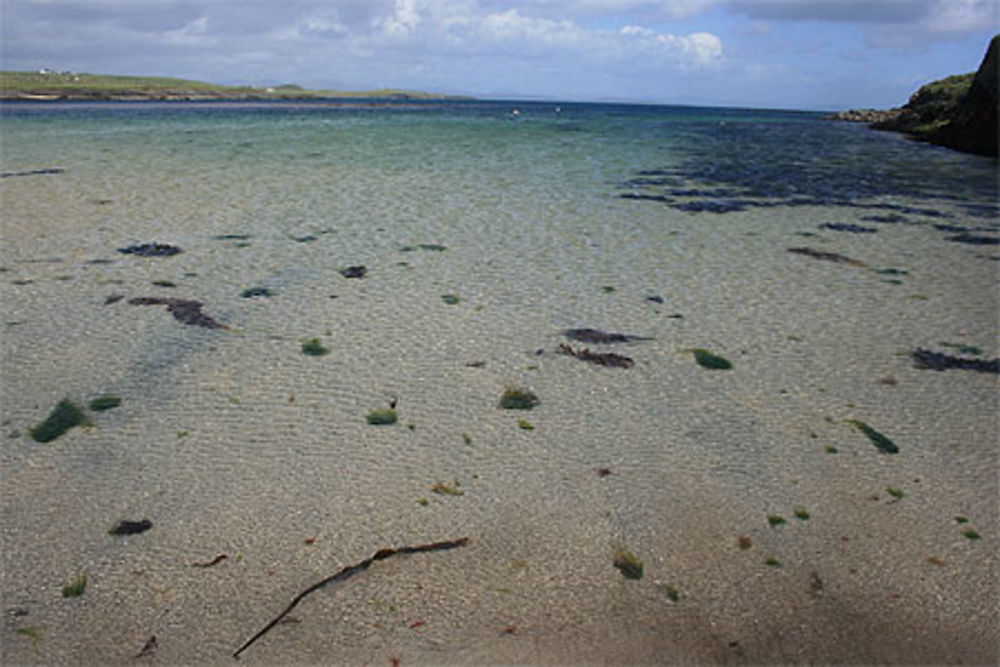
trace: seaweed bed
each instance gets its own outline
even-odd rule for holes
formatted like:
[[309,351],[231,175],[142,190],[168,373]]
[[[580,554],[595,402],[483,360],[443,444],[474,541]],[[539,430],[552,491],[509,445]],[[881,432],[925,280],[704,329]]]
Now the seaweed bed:
[[155,243],[145,243],[141,244],[135,244],[118,249],[118,253],[136,255],[144,257],[163,257],[176,255],[182,252],[181,248],[169,244]]
[[581,328],[577,329],[568,329],[563,332],[567,338],[580,342],[602,344],[621,343],[625,342],[651,340],[651,338],[639,336],[617,333],[610,333],[590,328]]
[[862,262],[836,253],[823,251],[819,251],[806,247],[798,247],[794,248],[788,248],[788,252],[799,254],[823,260],[863,267],[867,265]]
[[952,369],[960,369],[986,373],[1000,373],[1000,359],[973,359],[963,358],[923,349],[918,349],[910,354],[917,368],[941,371]]
[[613,353],[604,353],[594,352],[586,348],[575,350],[570,346],[565,344],[560,344],[559,349],[560,353],[565,355],[574,357],[581,360],[608,367],[628,368],[634,365],[634,360],[629,357]]
[[127,302],[132,305],[165,305],[174,318],[184,324],[213,329],[229,329],[228,325],[219,322],[201,311],[202,303],[198,301],[173,298],[151,297],[136,297]]

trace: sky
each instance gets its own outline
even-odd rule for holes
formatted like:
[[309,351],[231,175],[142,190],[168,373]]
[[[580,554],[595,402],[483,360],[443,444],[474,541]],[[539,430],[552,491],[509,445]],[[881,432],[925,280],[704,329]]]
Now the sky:
[[1000,31],[1000,0],[139,0],[0,0],[0,68],[7,70],[52,70],[96,73],[174,76],[223,84],[265,86],[293,83],[314,89],[363,90],[394,88],[499,99],[541,99],[559,101],[612,101],[799,109],[887,108],[901,105],[922,84],[952,74],[976,70],[992,35]]

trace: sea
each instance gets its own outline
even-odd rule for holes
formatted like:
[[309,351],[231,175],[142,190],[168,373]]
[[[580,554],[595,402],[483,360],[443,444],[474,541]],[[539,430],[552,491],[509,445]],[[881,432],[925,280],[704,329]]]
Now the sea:
[[[358,99],[266,102],[0,102],[0,339],[4,664],[224,663],[302,591],[343,569],[346,574],[313,592],[239,657],[253,664],[879,662],[996,662],[998,364],[1000,209],[997,162],[803,111],[540,101]],[[62,405],[77,409],[80,423],[42,429]],[[531,409],[504,409],[507,391],[531,392]]]

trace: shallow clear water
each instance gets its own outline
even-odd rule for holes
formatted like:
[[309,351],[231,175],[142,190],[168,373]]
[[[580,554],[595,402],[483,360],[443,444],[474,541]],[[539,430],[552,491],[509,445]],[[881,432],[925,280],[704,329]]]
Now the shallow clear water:
[[[327,662],[640,661],[890,661],[909,649],[916,662],[990,661],[996,576],[996,375],[917,369],[910,355],[919,347],[986,361],[997,357],[997,163],[805,113],[639,106],[486,102],[347,104],[141,103],[8,104],[0,106],[2,220],[4,645],[5,662],[125,662],[155,633],[165,663],[226,662],[231,652],[305,586],[384,547],[469,536],[469,548],[381,565],[357,583],[302,604],[301,628],[277,630],[244,655],[250,662]],[[49,444],[35,443],[28,434],[65,395],[82,404],[107,392],[123,402]],[[603,368],[559,353],[571,327],[593,327],[652,339],[590,348],[632,357],[632,368]],[[132,306],[135,297],[194,299],[227,330],[185,326],[161,306]],[[496,407],[504,387],[524,385],[542,397],[532,412],[512,414]],[[644,580],[625,583],[610,561],[621,543],[646,560]],[[901,445],[899,455],[882,455],[847,419],[866,421]],[[184,250],[171,258],[124,255],[119,248],[156,241]],[[115,520],[150,518],[152,530],[126,539],[106,534]],[[706,348],[734,361],[730,371],[708,371],[694,363],[693,348]],[[91,580],[85,596],[66,601],[58,590],[78,572]],[[368,426],[365,415],[396,401],[397,426]],[[433,484],[458,480],[464,496],[435,495]],[[331,352],[307,357],[300,346],[315,337]],[[955,516],[967,517],[983,539],[966,539]],[[189,565],[222,553],[229,560],[205,571]],[[681,590],[683,603],[672,603],[657,583]],[[779,513],[790,525],[771,529],[766,516]],[[363,279],[340,272],[364,265]],[[40,641],[16,631],[40,628]]]

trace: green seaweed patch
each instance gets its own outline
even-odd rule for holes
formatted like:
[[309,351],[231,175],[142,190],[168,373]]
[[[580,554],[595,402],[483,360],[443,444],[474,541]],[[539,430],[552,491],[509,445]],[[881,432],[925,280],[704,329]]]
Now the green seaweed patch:
[[768,557],[764,562],[765,565],[771,567],[781,567],[781,562],[776,559],[772,557]]
[[509,410],[513,409],[522,410],[530,410],[540,403],[539,398],[530,389],[520,388],[508,388],[502,395],[500,400],[499,407]]
[[608,294],[612,293],[616,291],[616,286],[607,285],[602,287],[603,292]]
[[679,601],[681,597],[679,591],[674,587],[669,585],[661,584],[657,586],[667,597],[670,600],[675,603]]
[[825,445],[824,447],[824,451],[828,454],[837,454],[839,451],[837,447],[830,445]]
[[906,495],[904,491],[897,487],[889,486],[886,490],[892,497],[898,499],[902,499]]
[[794,515],[798,520],[806,521],[810,519],[811,517],[810,513],[803,507],[798,507],[794,509]]
[[42,630],[36,627],[23,627],[16,630],[17,634],[27,637],[36,642],[42,639],[43,635]]
[[265,287],[251,287],[243,290],[240,294],[241,297],[247,299],[262,297],[269,297],[273,295],[272,291]]
[[84,594],[87,584],[87,579],[86,575],[79,575],[71,582],[62,588],[62,597],[66,598],[77,597]]
[[464,444],[469,445],[471,445],[473,441],[472,437],[467,433],[465,432],[464,431],[461,435]]
[[727,370],[733,368],[732,362],[723,357],[715,354],[705,349],[697,348],[689,350],[694,356],[696,362],[704,368],[711,370]]
[[518,422],[518,427],[523,430],[527,430],[529,431],[534,430],[535,427],[529,421],[521,418]]
[[68,398],[63,398],[55,407],[45,420],[30,430],[30,435],[36,442],[45,443],[55,440],[71,428],[76,426],[89,425],[89,421],[81,408],[74,403]]
[[440,297],[444,303],[448,305],[454,305],[458,304],[460,300],[459,296],[452,294],[445,294]]
[[894,454],[899,452],[898,446],[886,436],[862,421],[861,420],[845,420],[860,431],[880,450],[889,454]]
[[897,276],[908,275],[908,271],[901,269],[893,268],[889,267],[891,268],[886,268],[875,270],[875,273],[883,275],[888,275]]
[[768,524],[772,527],[783,525],[787,523],[785,519],[778,515],[768,515],[767,518]]
[[302,343],[301,349],[303,354],[310,356],[324,356],[329,354],[330,350],[324,346],[322,344],[318,338],[314,338]]
[[967,539],[972,540],[977,540],[981,538],[980,534],[975,530],[970,528],[966,530],[962,533]]
[[955,349],[958,353],[977,356],[983,354],[982,349],[978,347],[969,345],[945,342],[941,342],[940,345],[944,347]]
[[643,575],[643,563],[634,553],[623,547],[614,552],[613,564],[622,574],[625,578],[636,580],[641,579]]
[[96,397],[88,403],[89,410],[97,412],[109,410],[121,406],[122,398],[115,395],[107,394]]
[[965,524],[969,522],[969,518],[962,516],[957,516],[953,518],[956,520],[955,521],[960,524]]
[[441,481],[436,482],[431,488],[432,492],[442,495],[453,496],[463,496],[465,491],[460,488],[460,483],[456,480],[453,485],[450,485]]
[[394,409],[386,408],[372,410],[366,418],[368,424],[373,425],[391,425],[397,423],[397,414]]

